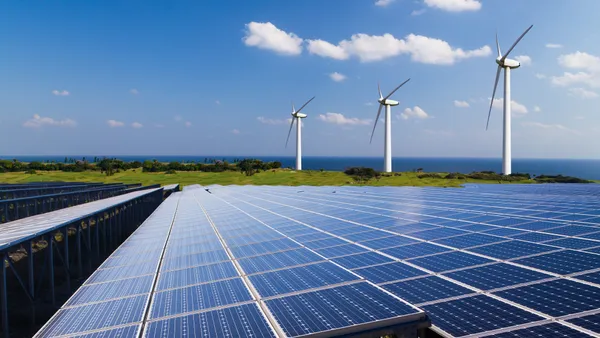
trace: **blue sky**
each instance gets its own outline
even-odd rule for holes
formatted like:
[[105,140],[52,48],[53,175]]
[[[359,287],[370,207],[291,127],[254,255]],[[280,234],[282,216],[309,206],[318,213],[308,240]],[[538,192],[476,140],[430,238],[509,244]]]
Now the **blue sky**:
[[[160,155],[294,155],[294,137],[285,149],[292,99],[297,106],[316,94],[316,98],[304,109],[303,150],[304,156],[383,156],[383,124],[379,122],[372,145],[368,141],[377,109],[377,81],[386,93],[410,76],[411,80],[392,97],[401,103],[393,109],[393,156],[501,157],[502,109],[493,109],[489,131],[484,131],[496,68],[494,35],[497,30],[503,51],[531,24],[536,25],[510,55],[522,59],[522,67],[512,72],[513,106],[513,156],[533,158],[598,158],[600,146],[600,116],[597,108],[600,89],[600,23],[596,17],[600,7],[598,0],[548,1],[405,0],[201,1],[37,1],[0,1],[0,154],[20,155],[71,154]],[[497,97],[503,97],[501,80]]]

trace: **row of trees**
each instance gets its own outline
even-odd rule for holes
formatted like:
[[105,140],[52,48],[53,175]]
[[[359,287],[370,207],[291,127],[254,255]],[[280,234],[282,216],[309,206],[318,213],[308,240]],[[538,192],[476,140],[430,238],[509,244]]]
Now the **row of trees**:
[[39,162],[36,161],[27,163],[21,162],[17,160],[4,160],[0,159],[0,172],[42,171],[63,171],[68,172],[101,171],[109,176],[116,172],[132,169],[142,168],[143,172],[189,171],[217,172],[230,171],[241,171],[245,173],[249,170],[257,171],[281,168],[282,164],[278,161],[270,162],[264,162],[254,159],[237,160],[234,164],[226,161],[216,160],[211,163],[204,163],[190,162],[186,163],[178,162],[163,163],[156,160],[147,160],[143,162],[137,161],[126,162],[115,158],[104,158],[97,160],[94,164],[84,160],[77,160],[73,163]]

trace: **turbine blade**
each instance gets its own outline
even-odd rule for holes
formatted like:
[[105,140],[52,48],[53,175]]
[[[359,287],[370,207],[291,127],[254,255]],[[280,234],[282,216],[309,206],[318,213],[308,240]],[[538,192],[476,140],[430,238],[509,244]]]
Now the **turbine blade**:
[[532,29],[533,25],[532,25],[527,29],[526,29],[524,33],[519,37],[502,58],[502,61],[504,61],[515,47],[528,32]]
[[502,68],[501,66],[498,66],[496,75],[494,87],[489,109],[487,121],[486,126],[486,130],[488,130],[489,122],[492,108],[494,100],[497,87],[499,80],[500,73]]
[[384,105],[380,104],[379,107],[376,119],[375,120],[373,129],[372,134],[370,139],[370,143],[372,143],[372,139],[374,134],[377,123],[380,116],[381,110],[383,106]]
[[297,112],[299,112],[310,102],[316,97],[314,96],[304,104]]
[[378,90],[380,98],[381,100],[383,97],[380,87],[380,83],[378,81]]
[[287,148],[287,147],[289,140],[290,135],[292,130],[295,118],[296,117],[292,117],[292,118],[289,131],[288,134],[285,147]]
[[291,101],[292,108],[292,112],[295,113],[296,111],[295,112],[295,107],[293,103],[293,101]]
[[408,79],[402,83],[397,87],[389,94],[383,99],[385,100],[387,99],[392,95],[401,87],[409,81],[410,81],[410,78]]
[[501,51],[499,43],[497,31],[496,34],[496,41],[497,51],[498,57],[499,57],[503,56],[501,55]]

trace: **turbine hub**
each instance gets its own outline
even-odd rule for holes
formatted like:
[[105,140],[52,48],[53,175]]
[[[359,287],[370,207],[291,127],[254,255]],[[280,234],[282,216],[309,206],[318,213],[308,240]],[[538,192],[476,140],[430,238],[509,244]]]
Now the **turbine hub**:
[[515,69],[520,67],[521,65],[519,61],[513,59],[509,59],[507,58],[502,61],[502,57],[498,57],[496,60],[496,63],[500,66],[504,68],[508,68]]
[[389,99],[383,100],[385,99],[379,99],[378,102],[383,105],[395,106],[399,105],[399,102],[394,100]]

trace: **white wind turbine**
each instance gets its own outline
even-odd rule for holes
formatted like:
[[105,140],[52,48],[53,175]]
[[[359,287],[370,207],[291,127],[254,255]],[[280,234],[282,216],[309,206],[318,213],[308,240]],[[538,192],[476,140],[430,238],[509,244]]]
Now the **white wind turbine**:
[[503,56],[501,52],[497,34],[496,35],[496,43],[498,56],[496,62],[498,65],[493,92],[487,119],[486,130],[488,129],[491,112],[498,83],[501,70],[504,69],[504,88],[503,111],[503,150],[502,154],[503,158],[502,170],[504,175],[510,175],[512,171],[511,166],[511,84],[510,73],[511,69],[515,69],[520,67],[520,61],[506,58],[521,40],[531,29],[533,26],[532,24],[514,43]]
[[396,106],[400,103],[397,101],[391,100],[388,98],[396,92],[396,91],[410,80],[409,78],[397,87],[385,97],[383,97],[380,87],[378,82],[379,100],[378,98],[379,107],[376,119],[374,125],[371,137],[370,142],[372,142],[373,137],[377,123],[379,119],[382,107],[384,106],[386,107],[385,116],[385,132],[384,155],[384,172],[392,172],[392,162],[391,139],[391,106]]
[[302,159],[301,136],[301,128],[302,124],[301,119],[306,118],[307,115],[299,112],[309,103],[315,98],[314,96],[309,100],[296,111],[293,102],[292,105],[292,118],[286,142],[286,148],[287,146],[294,122],[297,120],[297,130],[296,151],[296,170],[302,170]]

